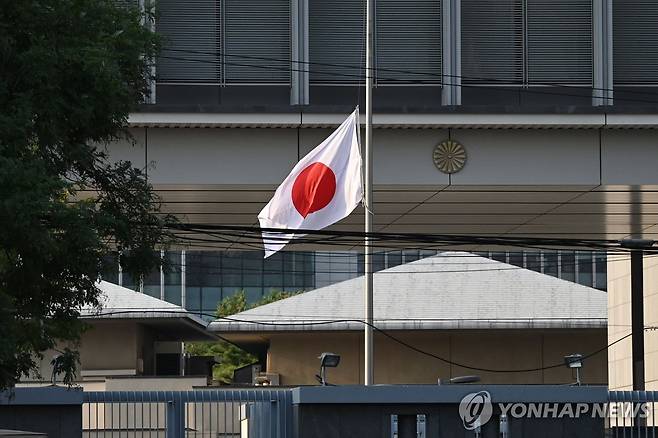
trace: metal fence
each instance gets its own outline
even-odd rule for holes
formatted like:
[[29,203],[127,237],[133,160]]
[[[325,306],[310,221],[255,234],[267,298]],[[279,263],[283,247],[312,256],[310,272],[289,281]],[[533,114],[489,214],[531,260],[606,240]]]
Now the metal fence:
[[657,434],[656,416],[658,413],[657,409],[658,396],[658,392],[654,391],[610,391],[608,394],[608,401],[606,423],[607,437],[612,438],[656,438]]
[[85,392],[82,410],[83,418],[83,436],[90,438],[102,437],[106,438],[180,438],[184,437],[195,438],[224,437],[239,438],[289,438],[292,433],[292,395],[288,389],[209,389],[193,391]]
[[[85,392],[83,396],[84,403],[82,407],[83,427],[83,437],[126,438],[146,437],[151,438],[217,438],[221,437],[242,438],[291,438],[293,434],[293,390],[285,388],[243,388],[239,389],[201,389],[194,391]],[[657,438],[658,392],[610,391],[605,402],[605,395],[592,403],[597,403],[601,410],[600,419],[606,438]],[[510,425],[497,427],[497,436],[514,437],[514,419],[509,419]],[[412,401],[395,395],[388,403],[403,405]],[[422,436],[425,431],[425,417],[417,429],[416,435]],[[356,402],[355,409],[363,411],[370,402],[365,400],[360,404]],[[458,403],[458,398],[441,402],[436,407]],[[397,423],[389,428],[393,437],[398,434]],[[393,396],[404,389],[392,387]],[[534,401],[533,397],[519,401],[526,403]],[[457,428],[463,433],[460,423]],[[406,387],[406,395],[411,390]]]

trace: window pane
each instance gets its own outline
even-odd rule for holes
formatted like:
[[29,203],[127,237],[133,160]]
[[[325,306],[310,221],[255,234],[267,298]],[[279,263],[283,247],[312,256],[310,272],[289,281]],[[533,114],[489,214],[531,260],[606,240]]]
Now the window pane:
[[[153,269],[149,274],[144,277],[143,282],[143,287],[142,289],[143,293],[150,295],[159,299],[161,295],[161,291],[160,286],[161,282],[160,267],[156,267],[158,268]],[[159,257],[159,252],[157,253],[158,257]]]
[[575,256],[574,252],[565,252],[560,252],[561,258],[560,266],[561,268],[561,274],[560,278],[570,281],[575,281]]
[[596,271],[595,275],[596,283],[596,288],[602,290],[607,290],[607,257],[605,253],[596,253],[595,258],[595,267]]
[[261,287],[245,287],[244,289],[248,303],[253,303],[257,302],[262,299],[263,295],[263,288]]
[[237,287],[242,287],[242,254],[238,252],[223,252],[221,256],[221,282],[222,286],[228,287],[232,286]]
[[395,252],[389,252],[387,255],[387,267],[391,268],[402,264],[402,253],[398,251],[393,251]]
[[103,256],[101,271],[101,279],[115,284],[119,283],[118,276],[119,278],[119,268],[118,255],[115,253]]
[[543,255],[544,274],[549,275],[556,277],[558,276],[558,257],[557,252],[544,252]]
[[376,272],[385,269],[385,254],[383,253],[375,253],[372,257],[372,266],[373,272]]
[[419,251],[417,250],[405,250],[404,253],[404,263],[407,263],[415,261],[419,259]]
[[217,287],[205,287],[201,288],[201,304],[203,312],[209,314],[214,315],[216,311],[218,305],[221,300],[222,291],[220,287],[216,286]]
[[283,257],[281,252],[278,252],[264,260],[264,274],[263,285],[266,287],[282,289],[283,287],[283,275],[282,271],[283,265]]
[[592,286],[593,282],[593,277],[592,252],[577,252],[578,260],[578,283],[588,286]]
[[164,275],[164,294],[165,300],[171,303],[179,305],[181,304],[181,299],[182,291],[181,282],[182,278],[181,253],[180,251],[167,251],[165,254],[165,263],[163,267]]
[[517,252],[513,252],[509,254],[509,263],[516,266],[521,267],[523,267],[523,253]]
[[463,83],[508,83],[521,84],[523,79],[523,0],[495,0],[491,1],[475,0],[462,0],[462,45],[461,49],[463,78]]
[[170,303],[178,305],[181,305],[182,291],[181,285],[165,285],[165,291],[164,289],[165,296],[165,300]]
[[526,262],[526,268],[537,272],[541,272],[541,254],[537,252],[525,252]]
[[201,308],[201,288],[196,286],[186,286],[186,309],[198,312]]
[[242,274],[243,281],[241,286],[246,287],[261,287],[263,280],[263,256],[261,252],[251,251],[246,251],[242,253],[243,258],[241,263],[243,263]]

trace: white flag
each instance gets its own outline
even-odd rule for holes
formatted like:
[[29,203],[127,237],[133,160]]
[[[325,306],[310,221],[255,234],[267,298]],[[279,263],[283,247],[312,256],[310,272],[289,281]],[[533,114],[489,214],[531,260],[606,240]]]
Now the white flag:
[[[348,216],[361,201],[363,196],[361,176],[361,158],[358,140],[358,110],[353,113],[323,142],[297,163],[291,172],[278,188],[270,201],[258,215],[261,228],[301,229],[320,230]],[[283,248],[294,237],[295,233],[284,234],[263,231],[263,240],[266,258]]]

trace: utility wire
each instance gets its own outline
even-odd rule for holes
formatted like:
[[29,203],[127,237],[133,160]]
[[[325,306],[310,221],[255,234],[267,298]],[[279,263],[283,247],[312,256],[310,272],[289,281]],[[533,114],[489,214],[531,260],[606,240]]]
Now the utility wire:
[[[565,366],[563,362],[541,367],[521,369],[496,369],[474,366],[454,361],[419,348],[398,338],[387,331],[380,328],[375,325],[359,319],[341,319],[318,321],[314,321],[302,323],[284,323],[256,321],[226,316],[222,317],[213,314],[200,312],[189,313],[197,315],[209,316],[220,320],[266,326],[306,327],[345,323],[358,323],[366,325],[370,327],[377,332],[406,348],[418,353],[438,360],[447,364],[475,371],[494,373],[521,373],[536,372]],[[184,313],[175,309],[162,309],[133,310],[90,313],[82,317],[97,317],[139,313]],[[583,356],[583,361],[599,354],[631,336],[632,332],[601,348]],[[645,330],[656,330],[658,327],[645,327]]]
[[[331,72],[303,69],[296,69],[291,66],[287,67],[283,67],[259,65],[217,60],[210,60],[170,56],[161,55],[160,58],[182,61],[204,63],[218,65],[226,65],[289,72],[300,72],[315,73],[324,75],[337,77],[365,79],[365,75],[348,73]],[[580,94],[544,91],[533,88],[525,88],[521,89],[517,88],[511,89],[498,86],[483,84],[465,84],[447,84],[450,86],[464,88],[487,89],[493,89],[500,92],[517,93],[521,92],[532,94],[585,98],[589,96]],[[378,77],[379,80],[395,82],[406,84],[427,84],[427,81],[419,80],[411,80],[399,78],[388,78]],[[624,101],[642,103],[658,104],[658,101],[632,98],[625,98],[615,97],[615,101]],[[553,87],[557,87],[574,90],[575,86],[556,85]],[[507,84],[511,87],[518,87],[518,84]],[[589,87],[579,87],[593,90],[596,88],[588,86]],[[436,83],[439,84],[443,85],[442,81]]]
[[[250,60],[279,62],[283,64],[299,64],[342,68],[362,71],[367,69],[363,65],[359,65],[305,61],[292,61],[289,59],[248,55],[242,55],[230,54],[223,52],[213,52],[185,49],[163,48],[162,51],[179,52],[193,54],[216,56],[220,56]],[[524,83],[511,81],[495,78],[476,76],[454,75],[417,70],[385,68],[381,67],[371,67],[370,70],[376,72],[385,72],[411,74],[422,76],[430,76],[440,78],[446,77],[455,78],[492,83],[496,83],[507,86],[524,86]],[[585,88],[598,91],[618,91],[618,89],[601,87],[574,85],[570,85],[548,82],[534,82],[530,85],[547,87],[570,88]],[[624,93],[646,95],[653,95],[658,96],[658,93],[641,91],[628,90],[624,90]],[[320,74],[326,74],[330,75],[334,72],[317,72]],[[450,86],[460,86],[453,84],[447,84]],[[249,64],[245,66],[253,66],[253,64]],[[365,78],[365,75],[359,77]],[[443,85],[442,81],[439,82]]]

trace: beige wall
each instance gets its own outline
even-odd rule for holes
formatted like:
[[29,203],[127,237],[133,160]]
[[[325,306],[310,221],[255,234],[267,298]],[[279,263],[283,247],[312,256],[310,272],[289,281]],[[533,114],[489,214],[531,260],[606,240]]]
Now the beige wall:
[[[609,255],[608,260],[608,313],[609,319],[608,342],[612,343],[631,332],[630,276],[630,262],[629,255]],[[629,337],[610,348],[609,353],[609,362],[610,390],[632,390],[632,341]],[[654,256],[645,256],[643,281],[644,289],[644,326],[658,326],[658,258]],[[647,329],[644,333],[645,355],[645,378],[646,390],[658,390],[658,331]]]
[[137,369],[139,328],[135,322],[107,321],[95,323],[82,337],[80,348],[80,357],[83,370]]
[[[140,340],[147,340],[148,336],[141,334],[143,328],[135,322],[111,321],[95,322],[82,336],[78,346],[72,346],[80,352],[80,370],[85,371],[103,370],[120,371],[124,374],[138,374],[138,360],[141,356],[142,349]],[[47,382],[51,381],[52,371],[51,361],[59,352],[52,350],[47,350],[44,355],[39,368],[42,379]],[[21,379],[25,382],[35,381],[34,375],[27,378]],[[58,376],[60,381],[62,376]]]
[[[530,369],[555,364],[561,364],[565,355],[576,353],[586,354],[606,346],[606,330],[581,330],[559,331],[498,331],[444,332],[430,331],[396,332],[395,336],[416,347],[458,363],[493,369]],[[315,374],[319,373],[319,355],[325,350],[341,355],[341,362],[338,368],[328,370],[328,378],[331,383],[342,384],[352,384],[363,383],[362,360],[363,341],[361,333],[331,332],[291,333],[271,335],[268,356],[267,372],[281,374],[281,385],[316,384]],[[375,383],[404,384],[436,383],[437,379],[474,374],[481,376],[483,383],[527,383],[531,384],[568,383],[574,381],[570,370],[562,366],[549,370],[520,373],[494,373],[475,371],[448,364],[413,351],[380,335],[375,335]],[[604,352],[587,361],[583,370],[584,381],[588,383],[607,384],[607,357]]]

